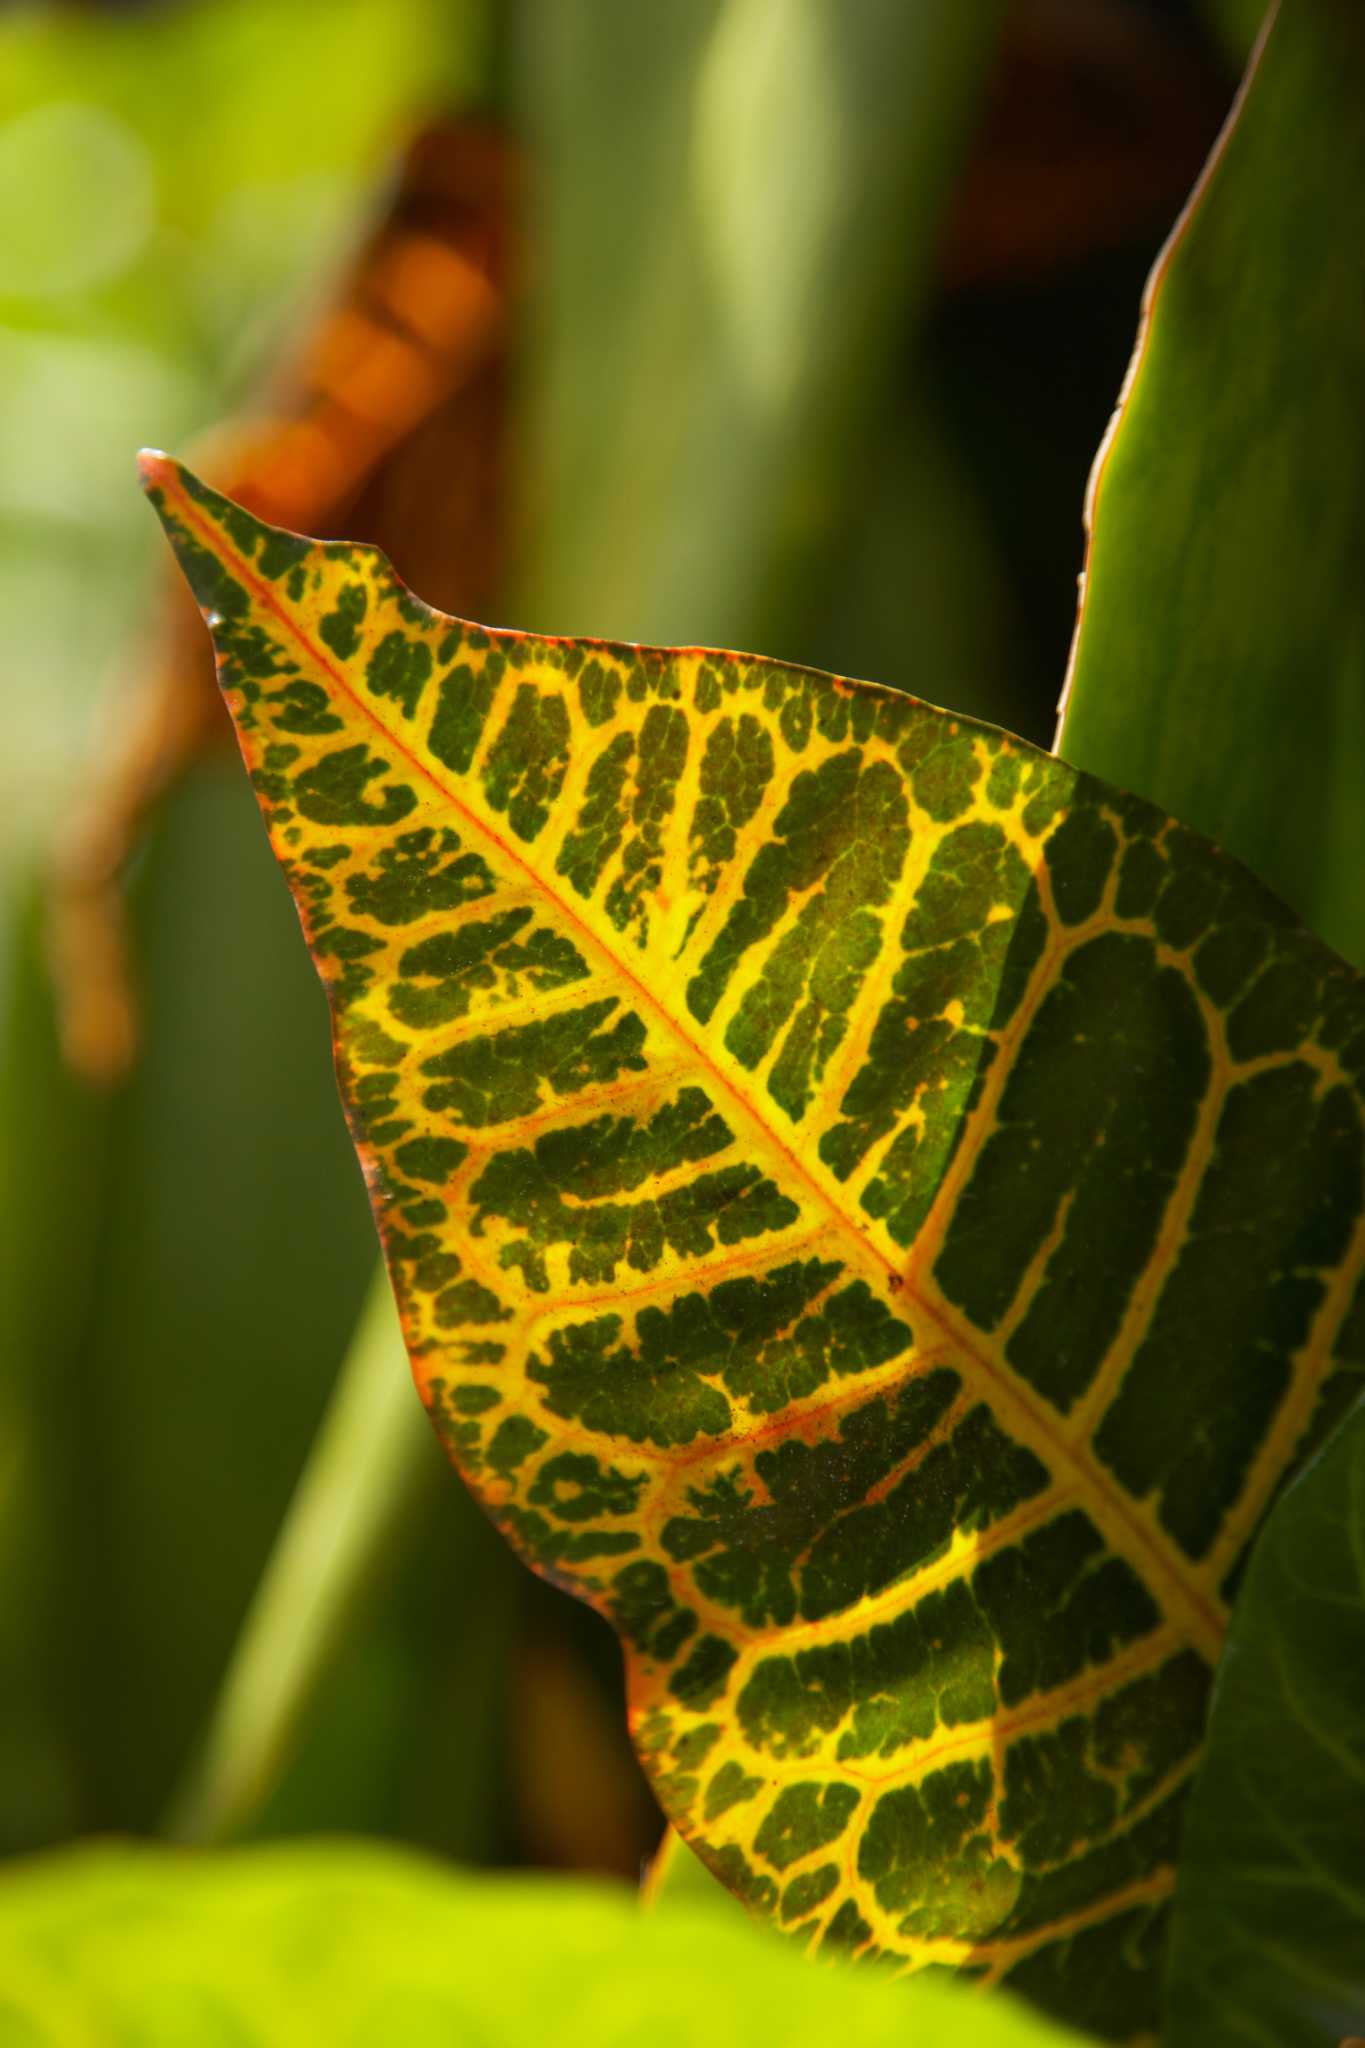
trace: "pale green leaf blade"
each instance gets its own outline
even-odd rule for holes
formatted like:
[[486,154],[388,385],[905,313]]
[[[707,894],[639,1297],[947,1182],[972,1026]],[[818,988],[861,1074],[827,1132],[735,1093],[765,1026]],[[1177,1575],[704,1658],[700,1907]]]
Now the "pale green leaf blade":
[[674,1824],[730,1887],[809,1946],[970,1970],[1113,2037],[1149,2030],[1181,1816],[1240,1559],[1283,1475],[1362,1382],[1352,1309],[1365,1267],[1365,986],[1244,870],[1159,812],[1006,735],[896,693],[742,655],[544,639],[464,625],[422,606],[373,550],[308,542],[262,525],[164,458],[147,459],[152,495],[212,626],[245,758],[332,1002],[342,1090],[368,1175],[419,1387],[455,1462],[524,1557],[607,1613],[625,1638],[634,1738]]
[[1365,2029],[1365,1406],[1359,1404],[1273,1510],[1256,1549],[1237,1606],[1211,1709],[1208,1750],[1191,1802],[1174,1911],[1170,1963],[1168,2048],[1240,2047],[1327,2048]]
[[1152,276],[1130,379],[1092,477],[1088,562],[1058,749],[1071,762],[1150,796],[1245,860],[1345,956],[1365,964],[1365,580],[1361,572],[1365,516],[1365,275],[1354,230],[1365,206],[1365,12],[1347,0],[1296,0],[1275,14],[1236,111]]
[[0,2036],[10,2048],[107,2048],[112,2041],[153,2048],[393,2048],[522,2048],[542,2038],[569,2048],[748,2048],[757,2040],[781,2041],[784,2048],[823,2048],[835,2030],[869,2048],[1062,2048],[1075,2039],[1004,2000],[985,2006],[949,1986],[897,1986],[845,1970],[813,1970],[754,1927],[695,1908],[642,1916],[627,1891],[601,1883],[458,1873],[409,1852],[345,1841],[191,1856],[147,1848],[101,1846],[8,1866],[0,1876]]

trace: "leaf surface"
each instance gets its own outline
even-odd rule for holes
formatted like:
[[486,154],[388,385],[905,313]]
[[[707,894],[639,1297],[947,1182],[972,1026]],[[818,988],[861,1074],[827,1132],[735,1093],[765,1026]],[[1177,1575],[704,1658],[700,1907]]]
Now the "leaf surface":
[[1365,206],[1365,12],[1337,0],[1297,0],[1276,12],[1236,110],[1151,277],[1130,377],[1091,478],[1087,569],[1058,746],[1066,759],[1153,797],[1254,866],[1321,935],[1360,966],[1365,955],[1365,584],[1359,571],[1365,518],[1365,442],[1359,393],[1365,383],[1365,267],[1340,223]]
[[[811,1971],[754,1928],[696,1907],[643,1916],[626,1890],[601,1883],[456,1872],[409,1852],[344,1841],[190,1857],[144,1846],[99,1846],[7,1866],[0,1878],[0,2033],[9,2048],[105,2048],[114,2041],[150,2048],[311,2048],[449,2048],[452,2042],[515,2048],[548,2036],[561,2048],[748,2048],[757,2039],[780,2039],[786,2048],[822,2048],[837,2027],[866,2047],[1061,2048],[1074,2040],[1007,2001],[984,2008],[941,1984],[916,1985],[914,1995],[856,1974]],[[699,1992],[698,1957],[705,1955],[706,1984]]]
[[1359,1405],[1277,1504],[1256,1547],[1236,1611],[1212,1704],[1207,1753],[1192,1800],[1172,1925],[1168,2037],[1171,2048],[1275,2042],[1277,2048],[1328,2048],[1365,2027],[1365,1511],[1365,1405]]
[[455,1462],[524,1557],[610,1615],[626,1641],[634,1734],[671,1818],[729,1887],[809,1944],[968,1968],[1116,2037],[1155,2023],[1155,1970],[1182,1809],[1239,1560],[1282,1473],[1362,1379],[1362,984],[1241,868],[1156,811],[1001,733],[888,691],[738,655],[549,640],[471,627],[430,612],[372,550],[310,543],[259,524],[164,458],[147,458],[148,486],[213,630],[245,757],[332,1002],[341,1088],[366,1167],[419,1387]]

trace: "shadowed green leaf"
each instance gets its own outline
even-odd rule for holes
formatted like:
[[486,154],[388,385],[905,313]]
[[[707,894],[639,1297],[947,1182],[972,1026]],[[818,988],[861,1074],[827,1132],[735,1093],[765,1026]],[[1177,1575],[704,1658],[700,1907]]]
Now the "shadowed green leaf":
[[1365,511],[1365,269],[1352,231],[1365,203],[1365,13],[1351,0],[1295,0],[1276,14],[1235,114],[1152,276],[1129,383],[1092,477],[1088,565],[1058,749],[1071,762],[1149,795],[1250,863],[1327,940],[1359,964],[1365,954],[1365,579],[1361,572]]
[[1173,1917],[1169,1985],[1168,2048],[1261,2048],[1328,2048],[1365,2028],[1365,1405],[1359,1405],[1273,1510],[1251,1562],[1213,1697],[1207,1754],[1192,1797]]
[[0,1467],[0,1765],[0,1856],[41,1847],[78,1829],[84,1820],[83,1702],[95,1681],[86,1643],[70,1619],[80,1599],[80,1563],[90,1525],[70,1511],[80,1487],[81,1449],[73,1440],[71,1362],[82,1355],[99,1268],[101,1199],[109,1169],[110,1106],[103,1096],[80,1083],[61,1059],[52,1012],[40,895],[36,882],[24,889],[6,922],[0,966],[0,1086],[5,1142],[0,1161],[0,1215],[7,1252],[0,1273],[0,1396],[4,1453]]

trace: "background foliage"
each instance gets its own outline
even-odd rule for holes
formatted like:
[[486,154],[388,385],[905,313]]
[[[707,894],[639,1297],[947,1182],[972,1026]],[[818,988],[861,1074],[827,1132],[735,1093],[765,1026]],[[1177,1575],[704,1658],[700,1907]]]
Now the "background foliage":
[[[1228,105],[1260,8],[1236,3],[867,7],[861,35],[831,38],[831,11],[797,0],[677,0],[659,16],[621,0],[339,0],[199,0],[199,5],[19,7],[0,23],[0,596],[12,658],[3,812],[5,1219],[0,1495],[0,1847],[11,1854],[106,1829],[271,1836],[326,1826],[377,1834],[479,1863],[560,1865],[633,1877],[659,1826],[619,1727],[617,1654],[591,1617],[522,1574],[442,1468],[416,1409],[398,1467],[408,1507],[343,1616],[306,1616],[307,1588],[276,1567],[274,1640],[312,1644],[316,1667],[283,1723],[248,1687],[240,1711],[273,1729],[256,1773],[226,1791],[202,1761],[219,1692],[361,1311],[374,1236],[327,1067],[325,1013],[235,761],[211,744],[156,809],[128,872],[143,1041],[134,1067],[112,1086],[75,1074],[59,1049],[42,908],[52,830],[119,740],[145,653],[156,540],[130,479],[136,442],[175,446],[239,408],[321,308],[386,197],[405,137],[437,111],[494,118],[521,156],[517,380],[501,459],[511,493],[494,616],[542,630],[736,644],[889,681],[1049,743],[1072,622],[1084,479],[1127,363],[1143,279]],[[357,1468],[311,1477],[319,1522],[345,1523]],[[401,1371],[381,1304],[360,1351]],[[1102,770],[1179,809],[1182,794],[1124,772],[1121,740]]]

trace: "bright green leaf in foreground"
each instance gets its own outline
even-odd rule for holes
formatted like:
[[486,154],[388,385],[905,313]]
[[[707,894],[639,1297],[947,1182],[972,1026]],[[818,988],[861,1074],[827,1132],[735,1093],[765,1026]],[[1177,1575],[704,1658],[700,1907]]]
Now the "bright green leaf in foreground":
[[315,544],[261,525],[163,457],[146,462],[153,497],[211,625],[248,766],[332,1002],[342,1088],[369,1179],[419,1386],[457,1465],[527,1560],[610,1615],[626,1640],[633,1730],[670,1817],[718,1876],[807,1947],[963,1967],[1112,2037],[1150,2029],[1181,1815],[1240,1560],[1283,1473],[1360,1384],[1365,1361],[1364,987],[1240,867],[1160,813],[1001,733],[888,691],[738,655],[538,639],[462,625],[422,606],[371,549]]
[[1358,1405],[1321,1455],[1296,1480],[1271,1515],[1246,1577],[1213,1700],[1207,1756],[1192,1800],[1173,1923],[1169,2039],[1171,2047],[1326,2048],[1365,2030],[1365,1405]]
[[876,2048],[1064,2048],[1071,2039],[1006,2001],[984,2008],[948,1986],[918,1985],[908,2011],[903,1989],[843,1971],[815,1973],[739,1919],[722,1923],[703,1907],[643,1916],[623,1889],[556,1879],[458,1876],[411,1853],[335,1842],[205,1856],[127,1847],[88,1849],[9,1867],[0,1878],[0,2036],[9,2048],[106,2048],[114,2041],[153,2048],[519,2048],[544,2040],[565,2048],[746,2048],[763,2039],[791,2048],[825,2048],[834,2035]]
[[1365,9],[1344,0],[1295,0],[1277,14],[1235,115],[1153,275],[1129,385],[1092,479],[1091,545],[1059,750],[1072,762],[1152,796],[1247,861],[1346,957],[1365,965],[1365,577],[1362,572],[1365,495],[1365,273],[1354,228],[1365,208]]

